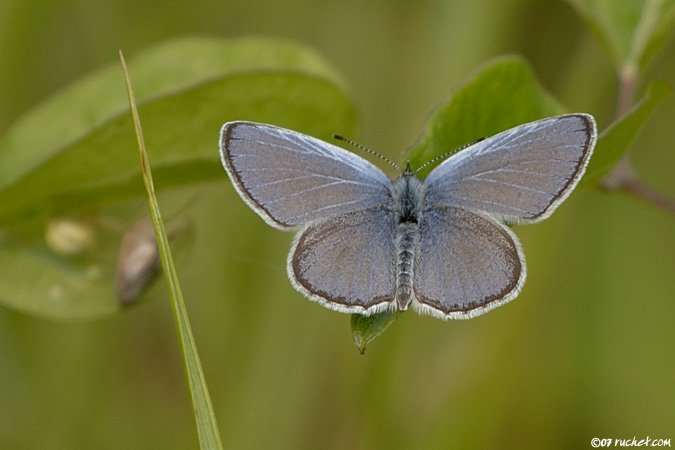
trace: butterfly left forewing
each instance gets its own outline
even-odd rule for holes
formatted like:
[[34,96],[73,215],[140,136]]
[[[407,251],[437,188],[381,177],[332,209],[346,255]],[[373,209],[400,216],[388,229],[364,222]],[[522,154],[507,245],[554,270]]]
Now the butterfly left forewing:
[[455,206],[488,213],[496,217],[514,222],[536,222],[549,216],[574,188],[583,174],[595,144],[597,133],[594,118],[586,114],[571,114],[541,120],[518,126],[478,142],[453,155],[433,170],[425,180],[427,203],[437,206]]

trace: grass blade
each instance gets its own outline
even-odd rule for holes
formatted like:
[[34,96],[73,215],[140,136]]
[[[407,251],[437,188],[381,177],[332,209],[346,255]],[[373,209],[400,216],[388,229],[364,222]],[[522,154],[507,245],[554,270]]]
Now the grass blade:
[[187,376],[197,428],[200,445],[201,449],[223,449],[216,421],[203,372],[189,322],[171,253],[168,240],[161,217],[154,191],[154,187],[139,117],[129,76],[123,55],[120,50],[120,59],[124,73],[139,149],[142,173],[148,197],[148,201],[156,237],[164,274],[169,286],[169,291]]

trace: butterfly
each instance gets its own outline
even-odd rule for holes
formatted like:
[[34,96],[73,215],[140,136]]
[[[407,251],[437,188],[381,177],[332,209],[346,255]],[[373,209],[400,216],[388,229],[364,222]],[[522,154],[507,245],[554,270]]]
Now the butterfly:
[[596,121],[588,114],[577,113],[552,117],[524,124],[480,141],[449,156],[421,181],[408,165],[399,178],[392,181],[379,168],[359,156],[323,141],[294,131],[260,123],[237,121],[223,124],[220,135],[220,154],[223,165],[237,193],[266,223],[278,229],[297,231],[287,261],[287,273],[294,288],[311,300],[335,311],[365,315],[381,312],[411,309],[443,319],[467,319],[483,314],[517,297],[526,279],[525,258],[517,237],[505,223],[535,223],[548,217],[568,197],[584,173],[597,139]]

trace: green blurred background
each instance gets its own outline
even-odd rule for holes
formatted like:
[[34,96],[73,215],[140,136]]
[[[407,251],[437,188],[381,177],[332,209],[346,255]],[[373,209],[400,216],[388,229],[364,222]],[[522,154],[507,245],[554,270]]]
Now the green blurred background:
[[[528,281],[519,299],[475,321],[447,322],[406,313],[360,357],[352,345],[348,316],[328,311],[300,297],[285,279],[285,260],[291,237],[268,227],[240,201],[224,175],[220,182],[162,194],[159,202],[178,204],[197,196],[193,206],[183,212],[195,226],[194,236],[177,264],[225,447],[229,448],[561,448],[589,448],[591,438],[675,438],[675,369],[675,217],[633,199],[589,189],[575,193],[551,219],[533,227],[516,227],[528,257]],[[33,105],[87,72],[115,60],[119,47],[129,54],[168,37],[195,34],[235,37],[253,34],[287,38],[312,46],[343,75],[361,112],[359,142],[396,160],[415,141],[433,107],[478,65],[493,56],[516,52],[528,59],[545,86],[571,110],[594,113],[602,130],[613,118],[616,84],[610,57],[565,2],[531,0],[322,2],[309,0],[265,1],[167,1],[1,0],[0,5],[0,134]],[[168,301],[160,283],[143,304],[108,319],[79,324],[59,324],[0,308],[0,449],[133,448],[197,448],[196,434]],[[669,98],[659,108],[632,149],[634,164],[646,181],[675,198],[675,100]],[[675,82],[675,47],[670,41],[646,76]]]

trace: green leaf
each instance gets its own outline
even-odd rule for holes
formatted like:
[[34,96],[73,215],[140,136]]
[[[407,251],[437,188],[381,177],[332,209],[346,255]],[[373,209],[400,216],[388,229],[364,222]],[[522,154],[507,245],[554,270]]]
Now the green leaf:
[[222,449],[222,444],[218,429],[216,420],[195,342],[192,332],[177,274],[173,260],[166,231],[164,227],[155,193],[151,170],[146,150],[143,132],[132,86],[122,52],[120,50],[120,60],[122,65],[137,138],[141,164],[141,168],[160,258],[169,289],[170,297],[187,376],[201,449]]
[[[510,56],[498,58],[484,65],[465,82],[456,88],[449,100],[438,108],[427,123],[423,136],[409,151],[407,158],[413,168],[418,168],[437,157],[440,163],[443,156],[483,137],[487,137],[520,124],[525,123],[544,117],[560,114],[563,110],[551,96],[541,86],[527,63],[519,57]],[[394,312],[368,316],[352,315],[352,332],[357,349],[363,354],[367,345],[384,332],[397,316]],[[431,164],[421,171],[421,176],[425,175],[435,166]]]
[[393,322],[403,312],[396,311],[394,312],[388,312],[367,316],[356,314],[351,314],[351,329],[355,345],[360,354],[364,354],[368,345],[388,328]]
[[[428,122],[421,140],[411,148],[408,158],[413,169],[431,160],[479,139],[490,136],[517,125],[561,113],[562,109],[548,93],[541,86],[527,63],[519,57],[503,57],[492,61],[482,67],[465,82],[456,89],[448,101],[439,107]],[[428,166],[421,174],[426,174],[433,166]]]
[[[85,320],[112,314],[120,309],[114,282],[122,230],[112,230],[102,222],[122,209],[111,201],[143,196],[142,180],[133,139],[133,128],[119,66],[113,64],[86,77],[34,109],[12,126],[0,142],[0,262],[4,270],[0,282],[0,303],[31,314],[62,320]],[[158,189],[224,178],[217,149],[218,132],[224,121],[242,119],[278,124],[328,139],[332,133],[354,134],[356,112],[339,79],[318,56],[304,48],[281,42],[258,39],[231,40],[187,38],[168,42],[137,54],[129,66],[134,76],[140,112]],[[45,230],[55,217],[66,218],[93,236],[94,245],[74,254],[61,251],[44,241]]]
[[[67,319],[72,321],[97,317],[114,312],[119,308],[112,282],[114,278],[113,264],[103,264],[103,257],[86,259],[61,255],[49,250],[40,240],[30,241],[19,239],[6,232],[0,239],[0,265],[3,269],[0,279],[0,302],[6,306],[40,317]],[[104,250],[115,251],[111,247],[106,246]],[[96,257],[103,254],[96,252]]]
[[633,70],[643,69],[651,60],[672,33],[675,22],[675,0],[567,0],[588,24],[608,50],[618,70],[629,66]]
[[585,174],[578,187],[586,186],[597,181],[609,172],[628,149],[637,137],[640,131],[658,104],[672,93],[672,88],[664,81],[656,81],[649,86],[643,98],[625,115],[613,123],[600,134],[596,147]]
[[[138,54],[130,63],[130,67],[137,76],[139,109],[144,119],[149,152],[155,163],[155,176],[158,187],[177,186],[224,177],[215,149],[219,127],[226,121],[240,119],[274,123],[327,138],[334,132],[349,134],[354,133],[355,111],[339,80],[319,57],[305,49],[294,45],[261,39],[227,40],[187,38],[160,45]],[[126,110],[123,81],[117,67],[109,66],[88,76],[36,108],[16,123],[0,141],[0,224],[14,222],[28,217],[62,213],[77,207],[137,196],[142,192],[140,173],[133,155],[130,137],[133,127]]]

